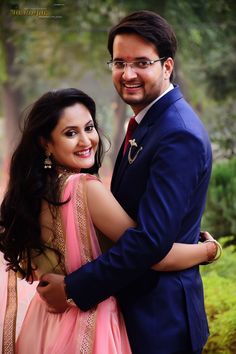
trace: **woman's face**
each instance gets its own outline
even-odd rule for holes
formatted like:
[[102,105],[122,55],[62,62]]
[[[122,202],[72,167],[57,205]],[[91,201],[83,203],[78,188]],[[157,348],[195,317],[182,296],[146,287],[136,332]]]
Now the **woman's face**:
[[95,162],[95,155],[98,147],[99,137],[94,125],[92,117],[88,109],[83,104],[78,103],[65,108],[56,126],[51,134],[51,139],[46,143],[47,152],[51,153],[53,159],[60,165],[70,169],[80,170],[81,169],[87,169],[93,166]]

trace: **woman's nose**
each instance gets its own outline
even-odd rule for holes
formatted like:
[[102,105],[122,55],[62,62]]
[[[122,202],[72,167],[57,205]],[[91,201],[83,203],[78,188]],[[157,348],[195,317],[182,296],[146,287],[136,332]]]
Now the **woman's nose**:
[[86,146],[90,144],[90,140],[87,134],[85,133],[87,132],[83,132],[82,134],[81,132],[79,139],[78,144],[84,146]]

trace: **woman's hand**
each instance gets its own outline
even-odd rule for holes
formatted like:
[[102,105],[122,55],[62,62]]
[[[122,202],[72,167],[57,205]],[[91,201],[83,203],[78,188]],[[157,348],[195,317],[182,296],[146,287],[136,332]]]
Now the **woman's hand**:
[[40,281],[37,287],[37,291],[39,294],[41,298],[45,303],[47,307],[48,312],[55,313],[62,313],[66,311],[69,307],[66,296],[65,289],[64,279],[64,275],[55,274],[51,273],[47,273],[49,274],[44,274],[40,279]]
[[201,264],[208,264],[213,262],[219,259],[222,253],[222,247],[219,242],[215,240],[211,234],[206,231],[201,231],[200,234],[200,241],[206,244],[207,259],[209,259],[205,262]]
[[214,239],[213,237],[209,232],[205,231],[201,231],[200,234],[200,240],[201,242],[205,242],[205,241],[209,240],[213,241]]

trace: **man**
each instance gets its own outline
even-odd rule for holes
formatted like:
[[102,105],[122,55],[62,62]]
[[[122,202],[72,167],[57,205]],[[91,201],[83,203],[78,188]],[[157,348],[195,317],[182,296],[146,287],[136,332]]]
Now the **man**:
[[[121,147],[116,163],[112,183],[112,192],[122,206],[138,223],[137,229],[128,229],[116,245],[96,260],[87,264],[75,272],[65,277],[67,295],[83,310],[87,310],[115,293],[119,299],[125,319],[133,354],[180,354],[201,353],[208,336],[208,327],[204,307],[202,283],[198,267],[176,272],[159,273],[148,269],[154,264],[158,262],[168,253],[174,242],[197,243],[201,219],[204,209],[212,162],[211,147],[207,133],[200,120],[182,96],[179,87],[172,84],[175,51],[177,46],[175,36],[169,24],[157,14],[147,11],[138,11],[126,17],[109,32],[108,46],[111,56],[110,66],[112,70],[113,82],[120,96],[133,109],[137,126],[126,150]],[[60,293],[65,296],[61,278],[58,278]],[[44,293],[49,303],[54,301],[52,296]],[[49,275],[44,279],[50,282],[54,280]]]

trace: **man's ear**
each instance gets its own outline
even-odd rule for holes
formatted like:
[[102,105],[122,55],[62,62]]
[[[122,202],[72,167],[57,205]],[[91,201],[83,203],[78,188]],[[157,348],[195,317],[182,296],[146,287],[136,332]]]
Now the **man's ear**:
[[164,79],[167,80],[169,79],[173,70],[174,66],[174,60],[170,57],[168,57],[165,61],[163,65],[164,67]]

